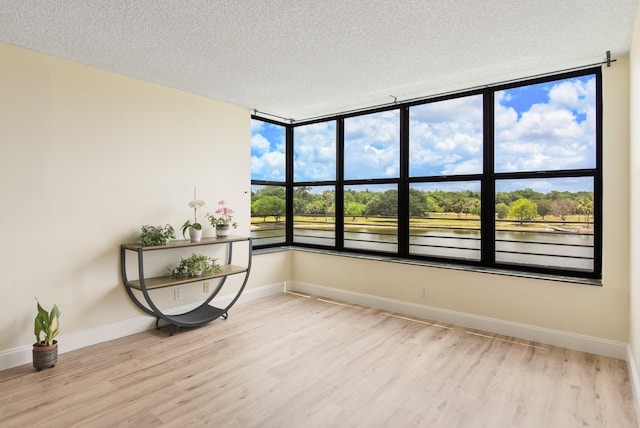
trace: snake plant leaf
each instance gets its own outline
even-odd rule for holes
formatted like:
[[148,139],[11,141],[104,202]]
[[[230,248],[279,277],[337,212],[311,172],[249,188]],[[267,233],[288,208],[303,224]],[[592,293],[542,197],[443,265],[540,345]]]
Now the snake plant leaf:
[[47,341],[50,346],[53,342],[53,340],[59,332],[59,318],[60,312],[55,304],[50,314],[49,329],[48,340]]
[[36,339],[36,343],[40,343],[40,333],[44,330],[44,326],[42,324],[40,315],[39,314],[35,316],[34,325],[34,332]]

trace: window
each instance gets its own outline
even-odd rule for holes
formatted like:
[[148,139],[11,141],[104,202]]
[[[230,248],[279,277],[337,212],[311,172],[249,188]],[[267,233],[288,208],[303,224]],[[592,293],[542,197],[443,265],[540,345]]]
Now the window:
[[418,183],[411,185],[409,210],[410,216],[410,253],[416,255],[480,261],[481,257],[481,198],[479,181]]
[[483,170],[483,95],[470,96],[429,103],[410,107],[410,177],[429,176],[445,176],[465,174],[480,174]]
[[592,271],[594,258],[593,177],[580,177],[578,178],[551,178],[544,180],[533,179],[513,180],[498,180],[496,184],[496,263],[502,263],[540,266],[574,270]]
[[294,189],[294,203],[293,242],[299,244],[310,244],[322,246],[333,246],[335,243],[335,190],[334,186],[296,186]]
[[336,180],[336,132],[335,121],[331,121],[301,126],[294,128],[294,182],[319,181]]
[[550,269],[589,272],[597,271],[595,233],[599,218],[594,209],[597,176],[597,132],[596,74],[589,74],[505,89],[495,92],[494,105],[496,193],[495,260],[497,264],[521,265]]
[[345,180],[382,178],[399,177],[399,152],[400,148],[399,127],[399,110],[391,110],[382,112],[352,117],[344,119],[344,160]]
[[344,249],[352,249],[396,253],[398,248],[398,194],[397,185],[377,184],[379,185],[360,185],[346,186],[344,194]]
[[253,244],[258,246],[262,245],[279,244],[285,243],[286,239],[286,188],[283,186],[263,186],[253,185],[251,199],[251,214],[252,218],[251,225]]
[[260,246],[282,244],[286,243],[286,126],[259,120],[251,119],[251,159],[252,181],[251,210],[251,234],[254,246]]
[[[276,242],[337,250],[558,275],[593,278],[601,278],[602,206],[601,137],[601,74],[599,68],[481,89],[422,101],[414,101],[368,112],[339,115],[323,121],[283,125],[260,123],[252,135],[253,182],[255,202],[266,195],[283,198],[289,203],[278,205],[280,234],[275,241],[263,240],[264,247]],[[257,230],[257,214],[276,211],[275,207],[262,212],[257,205],[253,223]],[[287,171],[281,169],[287,159]]]
[[[442,100],[409,107],[409,166],[410,178],[409,201],[409,255],[473,261],[481,261],[481,181],[483,169],[483,94],[477,94],[469,96]],[[466,176],[463,180],[450,181],[452,176]]]

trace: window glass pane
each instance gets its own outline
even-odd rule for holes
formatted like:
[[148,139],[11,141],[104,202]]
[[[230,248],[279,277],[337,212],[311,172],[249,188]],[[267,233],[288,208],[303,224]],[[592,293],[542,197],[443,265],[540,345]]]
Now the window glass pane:
[[481,256],[480,229],[481,200],[480,185],[479,181],[459,182],[415,183],[410,185],[410,204],[409,208],[410,218],[410,254],[470,260],[480,260]]
[[410,107],[410,160],[409,171],[411,176],[430,176],[472,174],[482,173],[483,165],[482,161],[483,133],[483,98],[481,94],[475,96],[453,99]]
[[284,182],[286,178],[285,171],[286,164],[285,159],[285,127],[254,119],[251,119],[251,162],[252,180],[262,180]]
[[576,178],[529,179],[515,180],[500,180],[496,182],[496,262],[592,272],[594,268],[594,217],[593,178],[589,177]]
[[302,243],[326,246],[335,246],[335,188],[332,186],[296,186],[294,189],[294,235],[293,239],[295,243]]
[[294,128],[294,182],[307,181],[322,181],[335,180],[336,176],[336,134],[335,121],[332,121],[301,126]]
[[383,112],[348,118],[344,120],[344,175],[346,180],[355,179],[388,178],[399,178],[399,110],[392,110]]
[[286,239],[286,231],[285,227],[286,221],[286,191],[284,186],[252,186],[251,205],[251,234],[254,246],[284,243]]
[[397,185],[370,185],[346,186],[344,198],[344,247],[352,249],[362,249],[379,252],[397,252],[398,234],[398,222],[397,218],[398,208],[398,196]]
[[540,171],[589,168],[595,168],[596,122],[596,80],[594,75],[589,75],[503,90],[495,93],[495,172]]

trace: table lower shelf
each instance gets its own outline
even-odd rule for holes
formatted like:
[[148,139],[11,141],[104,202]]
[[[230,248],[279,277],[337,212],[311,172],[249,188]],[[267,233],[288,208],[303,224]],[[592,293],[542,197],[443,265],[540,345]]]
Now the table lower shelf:
[[176,326],[193,327],[201,325],[212,321],[226,314],[225,310],[207,304],[199,307],[191,311],[182,314],[172,315],[164,314],[165,320]]

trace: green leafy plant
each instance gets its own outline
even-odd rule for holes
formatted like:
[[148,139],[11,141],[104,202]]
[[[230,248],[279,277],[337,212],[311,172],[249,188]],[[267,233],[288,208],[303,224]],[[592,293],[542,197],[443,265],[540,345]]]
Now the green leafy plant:
[[155,226],[145,225],[141,226],[141,234],[140,238],[143,246],[150,246],[165,245],[170,239],[175,238],[175,232],[172,226],[168,224],[164,226]]
[[36,340],[35,346],[49,346],[53,344],[55,338],[58,334],[60,330],[59,320],[60,312],[57,305],[54,305],[50,312],[46,311],[40,304],[36,297],[37,305],[37,314],[34,323],[34,332]]
[[186,231],[191,227],[195,229],[196,230],[202,230],[202,226],[200,223],[194,222],[196,223],[191,223],[188,219],[182,226],[182,232],[183,238],[187,239],[186,238]]
[[181,261],[174,267],[169,267],[168,269],[169,275],[175,278],[186,276],[190,277],[204,275],[210,275],[221,271],[221,266],[215,263],[217,259],[203,255],[194,253],[189,258],[181,258]]

